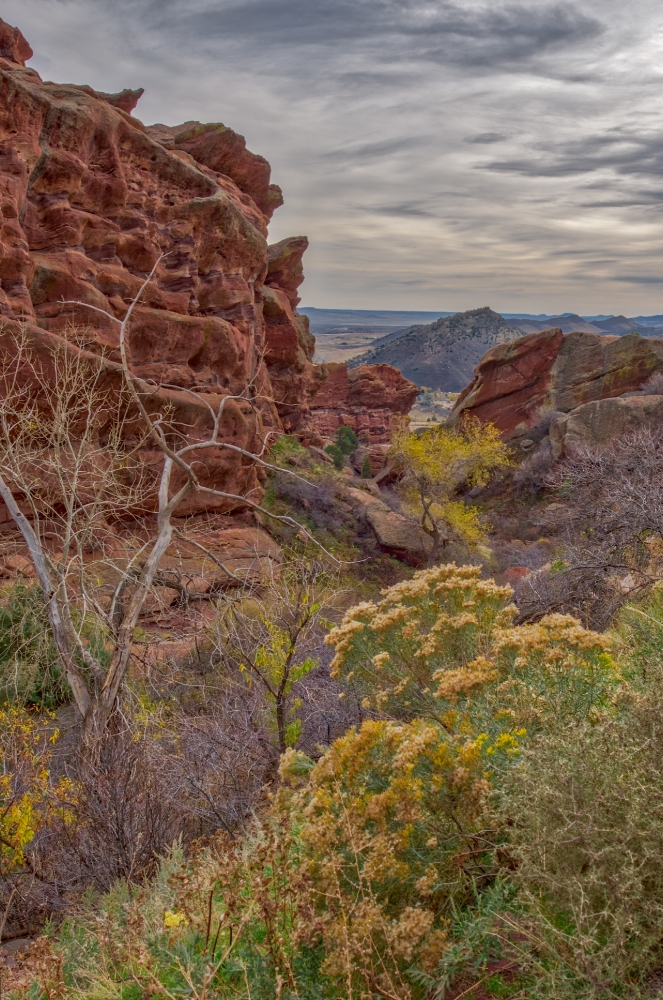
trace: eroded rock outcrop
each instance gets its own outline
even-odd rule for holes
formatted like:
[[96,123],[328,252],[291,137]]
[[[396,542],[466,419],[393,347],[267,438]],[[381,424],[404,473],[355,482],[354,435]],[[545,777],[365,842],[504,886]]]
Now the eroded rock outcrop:
[[491,421],[509,438],[527,434],[528,429],[538,421],[541,408],[568,413],[591,403],[615,398],[638,389],[656,372],[663,371],[663,340],[632,334],[622,337],[576,332],[565,335],[558,328],[526,336],[512,343],[499,345],[485,355],[475,370],[475,376],[456,402],[452,415],[471,414],[483,421]]
[[[242,400],[228,401],[225,437],[251,451],[258,451],[265,428],[280,427],[265,363],[262,288],[267,268],[267,221],[281,194],[269,181],[269,164],[247,151],[243,139],[220,125],[150,130],[129,114],[141,93],[100,94],[88,87],[43,82],[25,63],[32,53],[19,31],[1,23],[0,30],[0,312],[4,319],[0,348],[10,352],[17,321],[23,323],[34,346],[45,358],[48,347],[63,340],[113,370],[118,360],[118,324],[93,310],[103,310],[120,320],[150,271],[157,269],[136,311],[128,339],[134,372],[155,384],[155,403],[169,406],[193,436],[204,434],[210,413],[184,390],[196,387],[214,407],[227,395],[246,395],[249,385],[262,400],[257,408]],[[201,472],[203,482],[235,493],[260,488],[259,474],[239,457],[221,449],[208,454]],[[207,497],[193,510],[226,509],[233,504]]]
[[550,439],[552,447],[552,457],[555,461],[575,446],[586,444],[605,445],[617,438],[647,427],[661,426],[663,422],[663,395],[645,395],[626,397],[608,398],[583,404],[553,422],[550,428]]
[[313,396],[310,404],[312,421],[322,437],[332,437],[343,423],[352,427],[360,439],[372,444],[385,444],[389,442],[397,419],[408,414],[419,392],[418,387],[401,375],[399,371],[389,365],[372,365],[349,369],[345,363],[332,363],[321,367],[326,369],[327,376]]
[[[320,442],[320,421],[313,419],[310,403],[328,379],[328,369],[311,363],[314,344],[307,318],[296,313],[306,237],[294,237],[269,248],[266,237],[269,218],[283,200],[266,160],[248,150],[244,138],[222,124],[144,125],[131,114],[143,91],[104,94],[89,87],[45,82],[26,63],[33,53],[20,31],[0,21],[0,318],[0,350],[10,351],[19,322],[44,358],[52,345],[64,343],[108,370],[110,379],[118,378],[118,323],[94,310],[103,310],[119,321],[152,269],[155,273],[135,311],[129,335],[130,362],[136,374],[153,385],[153,406],[169,408],[192,438],[205,433],[210,419],[207,402],[215,409],[227,396],[245,397],[226,402],[223,436],[249,451],[258,452],[267,430],[290,430],[306,441]],[[325,404],[379,442],[387,439],[393,415],[385,398],[394,399],[396,414],[408,411],[399,375],[381,372],[364,378],[367,386],[374,379],[388,394],[352,392],[347,384],[338,400],[328,391]],[[236,453],[210,449],[198,472],[202,483],[236,494],[251,490],[259,499],[262,473]],[[233,509],[233,501],[198,496],[186,515]],[[204,397],[202,404],[188,391],[194,388]]]
[[263,309],[265,324],[265,362],[267,366],[275,404],[284,428],[287,432],[298,432],[307,440],[318,440],[311,418],[309,400],[327,376],[326,369],[311,363],[316,341],[310,331],[308,317],[295,311],[299,301],[298,289],[304,278],[302,258],[308,246],[308,239],[302,236],[283,240],[269,247],[267,274],[263,291]]

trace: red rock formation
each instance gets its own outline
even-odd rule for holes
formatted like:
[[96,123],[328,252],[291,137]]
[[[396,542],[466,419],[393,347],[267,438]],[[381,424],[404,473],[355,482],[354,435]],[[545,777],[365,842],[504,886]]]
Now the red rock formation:
[[312,423],[309,408],[309,399],[325,377],[325,371],[311,363],[316,341],[310,332],[308,316],[297,314],[296,307],[300,300],[297,291],[304,278],[302,258],[309,241],[303,236],[286,239],[269,247],[267,275],[263,289],[263,311],[265,322],[265,359],[278,413],[286,432],[296,432],[307,441],[318,441],[317,435]]
[[491,422],[504,431],[511,430],[521,423],[532,419],[547,398],[551,367],[557,356],[563,340],[561,329],[553,329],[542,333],[529,334],[518,340],[496,346],[486,353],[475,370],[474,380],[462,391],[452,413],[468,412],[484,422]]
[[418,387],[404,377],[394,368],[388,365],[362,366],[348,370],[346,363],[331,363],[323,367],[328,371],[327,377],[313,397],[311,403],[311,414],[313,423],[322,437],[332,437],[343,423],[352,427],[360,438],[366,438],[373,444],[388,443],[391,438],[395,418],[408,414],[419,391]]
[[512,343],[500,345],[487,353],[475,369],[475,376],[456,402],[452,415],[471,414],[483,421],[491,421],[509,437],[523,433],[537,421],[540,408],[545,407],[566,413],[585,403],[616,397],[640,387],[654,372],[663,370],[663,340],[631,334],[623,337],[576,332],[564,336],[558,328],[526,336]]
[[[280,193],[270,184],[267,162],[246,151],[244,140],[222,126],[185,127],[166,146],[129,113],[139,94],[101,95],[86,87],[43,83],[36,72],[23,65],[31,53],[20,32],[2,23],[0,27],[0,210],[0,310],[6,321],[2,340],[11,340],[13,320],[23,320],[40,352],[51,337],[75,338],[75,348],[118,361],[118,325],[71,300],[77,300],[121,317],[160,255],[164,255],[136,313],[129,339],[132,364],[138,375],[169,387],[154,398],[170,397],[178,412],[203,432],[205,408],[176,390],[195,386],[213,400],[245,392],[250,384],[266,399],[272,392],[263,358],[262,286],[267,264],[266,224]],[[278,416],[266,402],[259,417],[247,403],[230,405],[228,434],[245,448],[258,450],[263,423],[278,427]],[[260,487],[256,471],[220,452],[208,460],[208,478],[231,492]]]
[[[185,390],[196,388],[214,407],[227,395],[251,394],[260,403],[228,402],[225,428],[229,440],[257,452],[266,429],[295,431],[304,441],[319,439],[309,408],[310,398],[324,381],[328,370],[311,364],[314,343],[306,317],[296,314],[306,237],[296,237],[267,248],[267,222],[282,200],[280,189],[270,181],[270,164],[247,149],[244,138],[223,125],[189,122],[177,127],[146,126],[130,114],[143,91],[104,94],[87,87],[45,82],[24,63],[33,53],[19,30],[0,21],[0,318],[0,350],[10,350],[17,320],[23,322],[36,349],[45,357],[48,344],[64,342],[108,367],[109,377],[117,377],[118,325],[89,307],[107,311],[120,320],[152,268],[157,269],[136,310],[129,335],[130,362],[138,376],[155,383],[154,406],[170,405],[193,437],[204,433],[210,412]],[[327,394],[327,408],[351,408],[346,419],[383,441],[391,425],[390,398],[402,413],[410,393],[397,392],[388,382],[401,376],[381,374],[377,391],[352,394],[348,385],[339,401]],[[235,494],[250,488],[260,497],[260,474],[252,465],[222,449],[206,456],[201,479]],[[224,508],[225,501],[197,498],[198,509]]]

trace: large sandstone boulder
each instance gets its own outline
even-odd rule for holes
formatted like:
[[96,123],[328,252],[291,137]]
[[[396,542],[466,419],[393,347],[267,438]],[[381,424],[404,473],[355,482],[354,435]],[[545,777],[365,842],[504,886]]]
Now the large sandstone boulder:
[[654,372],[663,371],[663,340],[632,334],[621,337],[600,335],[582,331],[564,335],[559,328],[524,337],[512,343],[500,345],[487,353],[475,369],[475,377],[458,399],[453,411],[455,417],[463,413],[471,414],[483,421],[491,421],[508,436],[523,434],[536,422],[541,407],[566,413],[588,402],[618,397],[626,392],[638,389]]
[[390,509],[383,501],[359,489],[351,488],[347,490],[348,497],[362,512],[373,531],[379,546],[385,552],[412,566],[421,567],[426,565],[432,546],[432,540],[417,523]]
[[553,460],[557,460],[565,453],[580,445],[603,445],[625,434],[647,427],[654,427],[663,423],[663,395],[642,395],[625,398],[611,398],[594,401],[580,405],[567,414],[557,419],[550,427]]

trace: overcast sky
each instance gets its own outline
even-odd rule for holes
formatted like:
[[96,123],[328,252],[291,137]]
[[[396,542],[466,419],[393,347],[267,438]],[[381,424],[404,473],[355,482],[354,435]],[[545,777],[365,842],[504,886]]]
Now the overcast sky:
[[270,240],[301,234],[310,236],[302,303],[317,307],[452,310],[489,305],[500,311],[663,314],[663,6],[656,0],[526,0],[519,2],[464,0],[1,0],[0,15],[23,31],[36,52],[31,64],[47,79],[86,84],[108,92],[141,85],[146,91],[135,112],[144,122],[220,121],[246,136],[249,148],[267,157],[286,200],[271,224]]

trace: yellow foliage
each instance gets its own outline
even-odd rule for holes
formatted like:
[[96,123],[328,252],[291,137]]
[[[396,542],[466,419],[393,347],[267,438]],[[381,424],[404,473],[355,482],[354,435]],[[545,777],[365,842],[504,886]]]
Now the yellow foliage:
[[[486,800],[491,787],[488,754],[512,753],[518,739],[490,746],[486,733],[474,738],[450,737],[437,725],[419,719],[411,724],[371,720],[337,740],[311,772],[307,783],[293,798],[304,821],[299,832],[306,848],[315,909],[322,932],[326,956],[324,972],[369,991],[407,997],[411,992],[403,971],[413,964],[425,970],[435,968],[446,946],[448,925],[455,906],[472,894],[472,879],[483,871],[484,849],[475,832],[481,829]],[[290,750],[282,760],[282,777],[289,778],[298,755]]]
[[508,450],[500,438],[499,431],[491,424],[482,424],[474,418],[468,418],[461,425],[453,427],[434,426],[417,433],[409,434],[404,424],[394,434],[391,455],[404,471],[400,487],[408,506],[417,517],[423,528],[433,539],[432,561],[453,535],[472,547],[478,544],[486,537],[477,510],[454,498],[455,491],[462,485],[486,485],[492,471],[510,465]]
[[163,916],[163,922],[165,927],[170,928],[177,928],[186,926],[189,922],[185,914],[181,912],[166,910]]
[[38,718],[21,707],[7,705],[0,710],[0,872],[6,874],[22,867],[25,862],[25,850],[47,817],[49,805],[49,773],[47,768],[53,745],[57,738],[57,730],[49,732],[53,722],[47,717]]
[[480,567],[458,566],[452,563],[416,573],[414,577],[385,591],[379,604],[365,603],[348,610],[341,625],[329,633],[325,642],[336,650],[331,666],[333,676],[345,676],[365,697],[365,705],[405,719],[423,715],[451,729],[464,725],[467,732],[498,731],[503,722],[510,728],[533,726],[546,715],[559,718],[565,714],[586,715],[591,709],[608,701],[621,680],[609,654],[610,639],[586,629],[572,616],[548,615],[536,624],[513,626],[516,609],[510,602],[511,588],[480,578]]

